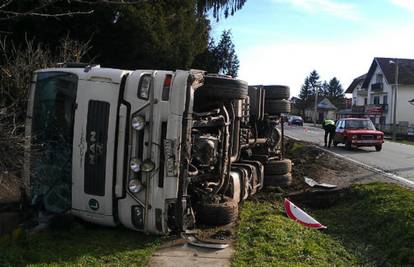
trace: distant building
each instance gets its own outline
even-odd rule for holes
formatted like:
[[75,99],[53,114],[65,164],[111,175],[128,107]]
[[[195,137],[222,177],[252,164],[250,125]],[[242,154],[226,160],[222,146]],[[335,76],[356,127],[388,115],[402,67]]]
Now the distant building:
[[[318,102],[317,109],[317,114],[316,118],[318,123],[322,122],[323,120],[328,118],[331,119],[335,119],[336,115],[337,107],[334,105],[332,103],[327,97],[324,98]],[[311,106],[313,107],[309,107],[305,109],[305,118],[303,118],[307,121],[313,121],[314,116],[315,112],[314,105]]]

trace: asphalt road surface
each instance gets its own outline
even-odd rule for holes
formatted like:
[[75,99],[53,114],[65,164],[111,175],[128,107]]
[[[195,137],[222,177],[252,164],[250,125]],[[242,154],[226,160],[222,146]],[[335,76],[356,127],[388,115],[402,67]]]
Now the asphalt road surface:
[[[395,175],[414,181],[414,146],[397,143],[389,141],[385,141],[382,149],[380,152],[376,152],[374,147],[370,147],[354,148],[350,151],[345,149],[344,144],[339,144],[336,148],[332,145],[330,149],[334,152],[357,161]],[[324,143],[324,133],[323,129],[313,127],[312,124],[306,124],[303,126],[285,126],[285,135],[301,140],[315,143],[323,147]]]

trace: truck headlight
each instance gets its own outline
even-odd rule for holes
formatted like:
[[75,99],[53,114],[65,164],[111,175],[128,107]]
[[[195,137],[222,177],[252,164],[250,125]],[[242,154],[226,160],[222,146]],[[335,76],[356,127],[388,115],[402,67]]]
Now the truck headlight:
[[357,135],[353,135],[352,138],[354,140],[358,139],[357,138]]
[[154,170],[155,168],[155,163],[153,162],[149,159],[146,160],[142,163],[141,168],[143,172],[150,172]]
[[137,179],[132,179],[129,181],[128,188],[130,192],[135,194],[140,192],[141,190],[142,192],[143,187],[142,183]]
[[147,100],[149,99],[149,95],[150,91],[152,76],[147,74],[148,75],[143,75],[140,80],[139,85],[138,93],[138,97],[142,99]]
[[144,117],[137,115],[135,116],[133,116],[131,123],[132,124],[132,128],[138,131],[142,130],[145,126],[145,121]]
[[140,171],[141,167],[141,160],[137,159],[138,158],[134,158],[132,159],[131,159],[130,163],[130,167],[132,171],[136,173]]
[[132,206],[131,209],[131,215],[132,223],[135,227],[139,229],[143,229],[144,227],[144,208],[141,206]]
[[381,135],[377,135],[377,139],[381,139],[383,137]]

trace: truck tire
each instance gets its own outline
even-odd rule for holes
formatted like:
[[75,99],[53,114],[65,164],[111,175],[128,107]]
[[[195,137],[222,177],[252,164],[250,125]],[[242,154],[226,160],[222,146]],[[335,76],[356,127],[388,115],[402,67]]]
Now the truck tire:
[[292,181],[292,177],[291,173],[286,173],[288,174],[278,175],[267,175],[264,177],[264,181],[265,187],[276,187],[280,186],[281,187],[285,187],[291,185]]
[[264,86],[265,92],[265,98],[266,100],[275,99],[289,99],[290,95],[290,89],[288,86],[278,85],[270,85],[268,86]]
[[238,203],[228,198],[224,198],[224,202],[220,203],[205,203],[199,202],[196,208],[196,218],[197,222],[203,224],[213,226],[219,226],[228,224],[236,221],[238,217]]
[[273,160],[269,162],[266,166],[265,171],[264,170],[265,175],[282,175],[290,173],[292,170],[292,163],[290,159],[285,159],[281,160]]
[[265,113],[267,113],[271,115],[277,115],[281,113],[290,113],[291,109],[291,105],[290,101],[286,100],[266,100],[265,103]]
[[240,80],[225,77],[205,76],[203,86],[195,90],[195,98],[201,101],[205,101],[204,97],[205,98],[220,100],[243,99],[247,97],[248,93],[248,86],[247,82]]
[[381,151],[382,149],[382,144],[377,145],[375,147],[376,151]]

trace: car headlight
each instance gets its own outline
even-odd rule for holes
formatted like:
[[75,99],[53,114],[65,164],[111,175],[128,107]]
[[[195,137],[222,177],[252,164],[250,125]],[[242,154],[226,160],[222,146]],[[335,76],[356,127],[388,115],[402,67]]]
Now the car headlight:
[[138,192],[142,191],[143,187],[142,183],[137,179],[131,179],[129,182],[128,187],[129,191],[136,194],[136,193],[140,193]]
[[140,171],[141,169],[141,160],[137,159],[138,158],[134,158],[132,159],[131,159],[130,163],[130,167],[132,171],[136,173]]
[[353,135],[352,138],[353,140],[357,139],[357,135]]
[[137,115],[138,116],[133,116],[131,123],[133,129],[137,130],[138,131],[142,130],[145,126],[145,121],[144,117]]
[[155,163],[153,162],[149,159],[145,160],[141,165],[141,168],[143,172],[150,172],[154,170],[155,168]]

